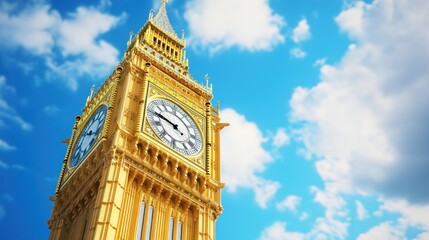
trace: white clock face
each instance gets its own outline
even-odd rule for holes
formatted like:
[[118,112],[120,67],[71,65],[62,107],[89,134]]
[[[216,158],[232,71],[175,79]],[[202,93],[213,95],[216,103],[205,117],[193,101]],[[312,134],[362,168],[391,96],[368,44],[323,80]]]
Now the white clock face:
[[71,157],[70,166],[71,168],[76,167],[85,157],[94,144],[101,130],[107,114],[107,105],[101,105],[92,116],[83,129],[78,138]]
[[150,125],[154,131],[163,142],[178,152],[188,156],[192,156],[198,154],[202,148],[202,138],[199,130],[192,118],[180,107],[172,102],[164,99],[157,99],[150,101],[147,107],[147,117]]

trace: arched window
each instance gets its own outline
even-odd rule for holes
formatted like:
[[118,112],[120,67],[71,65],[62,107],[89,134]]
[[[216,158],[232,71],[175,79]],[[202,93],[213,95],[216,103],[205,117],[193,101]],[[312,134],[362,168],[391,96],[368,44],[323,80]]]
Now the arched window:
[[169,222],[168,235],[168,240],[173,240],[173,236],[174,222],[173,216],[170,216]]
[[181,240],[182,238],[182,221],[179,220],[178,223],[177,230],[177,234],[176,238],[177,240]]
[[141,240],[142,230],[144,219],[145,207],[145,203],[144,201],[140,203],[139,210],[137,225],[136,235],[135,236],[135,240]]
[[154,209],[152,205],[149,208],[148,217],[148,221],[146,227],[146,234],[145,238],[146,240],[150,240],[152,224],[153,215]]

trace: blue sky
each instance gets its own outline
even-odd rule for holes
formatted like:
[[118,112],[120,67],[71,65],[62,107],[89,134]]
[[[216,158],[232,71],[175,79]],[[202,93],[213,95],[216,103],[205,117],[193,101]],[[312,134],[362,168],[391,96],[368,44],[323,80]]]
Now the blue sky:
[[[221,102],[221,120],[232,124],[222,132],[222,176],[226,186],[221,194],[224,212],[217,221],[217,239],[287,240],[292,239],[429,239],[429,124],[429,31],[429,2],[422,0],[335,1],[313,0],[170,0],[167,7],[172,24],[178,34],[184,28],[187,39],[187,52],[193,77],[203,83],[205,74],[209,74],[215,97],[212,103]],[[0,1],[0,235],[2,239],[46,239],[49,234],[47,223],[52,207],[49,197],[53,195],[66,148],[60,141],[70,137],[75,116],[79,114],[93,84],[98,88],[121,58],[131,31],[136,32],[145,24],[150,9],[159,7],[161,1],[115,1],[13,1]]]

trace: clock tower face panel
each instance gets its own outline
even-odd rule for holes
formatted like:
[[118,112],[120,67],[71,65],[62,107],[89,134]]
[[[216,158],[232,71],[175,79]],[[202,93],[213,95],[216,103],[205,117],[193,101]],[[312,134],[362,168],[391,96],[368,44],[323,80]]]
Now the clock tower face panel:
[[79,165],[82,161],[88,154],[94,145],[97,141],[98,137],[101,133],[107,114],[107,105],[101,105],[94,113],[87,122],[78,137],[71,156],[70,155],[69,166],[71,169]]
[[152,83],[149,83],[147,103],[144,113],[145,116],[142,131],[144,134],[148,135],[157,142],[160,142],[175,154],[189,163],[205,171],[205,150],[204,146],[205,136],[205,117],[201,114],[201,110],[192,108],[189,104],[185,104],[180,100],[178,100],[179,96],[174,97],[169,94],[166,86],[158,86]]
[[180,107],[176,104],[166,99],[158,98],[159,99],[154,99],[149,102],[146,109],[146,113],[148,121],[153,130],[160,139],[167,145],[176,151],[186,156],[194,156],[201,152],[202,146],[202,137],[199,129],[191,117]]

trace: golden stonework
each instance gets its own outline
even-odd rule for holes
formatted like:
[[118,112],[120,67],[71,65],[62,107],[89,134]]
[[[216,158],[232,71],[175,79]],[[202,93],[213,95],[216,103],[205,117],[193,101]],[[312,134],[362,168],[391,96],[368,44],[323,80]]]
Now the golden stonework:
[[199,84],[189,73],[189,62],[186,56],[186,40],[183,34],[180,39],[172,27],[167,14],[166,0],[162,0],[161,6],[156,14],[151,11],[147,22],[136,35],[131,35],[128,47],[121,62],[96,92],[92,89],[80,116],[76,117],[64,159],[53,201],[54,205],[48,224],[51,232],[49,239],[71,240],[78,239],[210,240],[215,240],[216,220],[223,210],[220,195],[223,185],[220,174],[220,130],[229,124],[219,122],[219,108],[214,109],[211,104],[213,90],[206,76],[206,85]]

